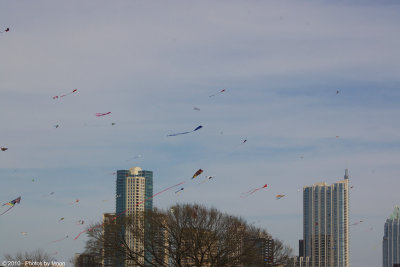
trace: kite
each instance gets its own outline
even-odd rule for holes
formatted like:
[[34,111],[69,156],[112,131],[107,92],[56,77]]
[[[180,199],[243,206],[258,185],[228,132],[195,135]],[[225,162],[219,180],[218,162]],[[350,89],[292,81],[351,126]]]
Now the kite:
[[259,190],[264,189],[262,188],[267,188],[267,184],[264,185],[264,186],[257,188],[252,189],[244,193],[241,193],[243,194],[239,197],[243,198],[246,198]]
[[202,173],[203,171],[204,170],[200,169],[197,171],[196,172],[193,176],[192,179],[196,178],[196,177]]
[[111,122],[111,125],[115,125],[117,124],[113,122],[112,124]]
[[32,179],[32,182],[36,181],[34,180],[36,179]]
[[68,238],[68,236],[67,234],[64,238],[53,241],[50,243],[54,243],[62,241]]
[[339,138],[339,136],[336,136],[336,138]]
[[213,97],[213,96],[217,95],[226,91],[227,90],[223,89],[217,93],[214,94],[209,96],[209,97]]
[[284,195],[276,195],[276,200],[278,200],[286,196]]
[[60,127],[59,126],[58,124],[53,126],[56,128]]
[[60,218],[59,222],[65,219],[64,218],[63,216],[62,218]]
[[66,94],[59,96],[53,96],[53,99],[56,99],[64,97],[77,92],[77,89],[75,89],[70,92]]
[[242,144],[243,142],[243,144],[247,142],[247,139],[244,139],[246,140],[243,140]]
[[167,135],[167,137],[170,136],[174,136],[186,134],[194,132],[202,128],[204,126],[199,125],[201,126],[196,127],[194,130],[186,132],[177,133],[169,135]]
[[199,184],[202,184],[206,182],[207,181],[211,180],[213,177],[214,176],[208,176]]
[[21,232],[22,235],[27,236],[27,232]]
[[131,161],[129,160],[137,159],[142,157],[143,156],[139,154],[125,161]]
[[367,229],[362,230],[365,232],[369,232],[375,230],[373,229],[375,228],[371,227]]
[[353,184],[351,187],[350,185],[350,189],[353,189],[354,188]]
[[359,221],[349,225],[350,226],[359,225],[357,224],[364,222],[361,220]]
[[5,147],[1,147],[1,149],[0,147],[1,151],[5,151],[9,149]]
[[174,193],[177,194],[177,195],[181,193],[184,189],[183,187],[181,188]]
[[6,206],[10,206],[11,207],[7,209],[7,210],[0,214],[0,216],[4,214],[15,206],[15,204],[19,204],[21,200],[21,197],[19,197],[15,199],[2,205],[3,206],[8,205]]
[[9,32],[10,29],[7,27],[4,31],[0,31],[0,33]]
[[196,107],[192,108],[197,111],[200,111],[200,108]]
[[42,197],[46,197],[50,196],[54,194],[54,192],[52,192],[48,195],[42,195]]
[[338,90],[337,89],[336,94],[339,94],[340,91]]
[[[164,189],[155,194],[148,198],[142,201],[137,203],[136,206],[137,206],[144,203],[149,200],[152,199],[158,195],[163,193],[171,189],[181,185],[185,183],[186,182],[181,182],[179,183]],[[80,235],[86,232],[91,231],[96,228],[102,227],[104,226],[104,222],[103,224],[95,226],[91,228],[85,230],[79,233],[74,239],[74,240],[78,239]],[[120,216],[124,214],[129,210],[127,208],[126,210],[114,216],[113,220],[117,219]]]
[[83,225],[84,224],[84,220],[80,220],[75,223],[78,225]]
[[72,202],[68,204],[72,205],[76,203],[79,203],[79,199],[77,199],[73,202]]
[[96,116],[99,117],[107,115],[111,113],[112,112],[107,112],[105,113],[96,113]]

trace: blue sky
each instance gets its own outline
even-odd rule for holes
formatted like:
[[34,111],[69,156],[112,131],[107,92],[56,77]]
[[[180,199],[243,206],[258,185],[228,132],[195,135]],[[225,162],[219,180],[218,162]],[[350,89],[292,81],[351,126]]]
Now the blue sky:
[[[0,1],[0,28],[10,27],[10,32],[0,35],[0,145],[10,149],[0,153],[0,199],[3,203],[22,195],[21,204],[0,218],[0,255],[42,248],[65,262],[83,249],[85,237],[72,240],[84,227],[75,225],[75,221],[97,222],[104,212],[114,212],[115,178],[111,172],[136,166],[154,171],[155,192],[191,177],[197,169],[202,168],[205,175],[215,175],[214,181],[200,185],[192,182],[178,198],[171,191],[154,198],[155,206],[165,208],[178,202],[198,202],[240,216],[264,228],[298,251],[297,240],[302,238],[302,194],[296,190],[323,180],[331,184],[343,177],[345,168],[349,169],[352,188],[350,199],[350,222],[364,220],[363,224],[350,227],[351,266],[380,266],[384,220],[398,203],[400,144],[399,106],[400,36],[398,32],[400,4],[395,1],[258,1],[145,2],[127,1]],[[269,188],[243,200],[239,194],[266,183]],[[193,130],[198,124],[205,127],[189,136],[165,137],[170,133]],[[52,96],[70,92],[76,88],[78,93],[53,101]],[[95,113],[112,111],[109,116],[98,118]],[[57,243],[50,243],[66,235],[71,238]],[[276,201],[275,194],[285,194],[286,198]],[[225,93],[209,98],[224,87]],[[78,205],[68,205],[76,199],[81,199]],[[143,157],[130,160],[138,154]],[[43,197],[51,192],[55,195]]]

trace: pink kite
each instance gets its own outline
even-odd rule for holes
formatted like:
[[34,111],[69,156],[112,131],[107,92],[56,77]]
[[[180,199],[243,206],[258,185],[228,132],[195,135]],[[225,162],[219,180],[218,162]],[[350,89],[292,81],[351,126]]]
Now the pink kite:
[[262,188],[267,188],[267,184],[265,184],[265,185],[259,188],[255,188],[241,194],[243,195],[239,196],[242,198],[246,198],[259,190],[264,189]]
[[71,205],[72,205],[76,203],[80,203],[78,202],[81,200],[77,199],[73,202],[68,203]]
[[59,96],[53,96],[53,99],[56,99],[61,98],[66,96],[77,92],[77,89],[75,89],[70,92],[66,94]]
[[105,113],[96,113],[96,116],[99,117],[107,115],[111,113],[112,112],[107,112]]

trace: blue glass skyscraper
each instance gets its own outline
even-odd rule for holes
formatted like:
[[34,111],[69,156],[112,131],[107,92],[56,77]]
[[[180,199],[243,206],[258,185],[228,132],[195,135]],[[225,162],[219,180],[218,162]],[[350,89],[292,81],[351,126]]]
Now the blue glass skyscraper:
[[[146,220],[143,216],[145,211],[152,211],[153,207],[153,202],[152,198],[153,192],[153,171],[142,170],[140,167],[134,167],[127,170],[117,170],[116,191],[116,214],[121,218],[124,216],[130,216],[134,219],[136,224],[141,225],[145,230],[143,234],[139,236],[133,234],[125,230],[121,233],[129,245],[130,249],[137,251],[144,251],[143,257],[150,258],[149,253],[145,250],[146,238]],[[118,266],[133,266],[132,262],[127,261],[123,264],[118,264]],[[144,262],[144,258],[142,258],[143,264]]]
[[331,185],[324,183],[317,183],[312,186],[307,186],[303,188],[303,229],[304,251],[304,256],[309,258],[312,266],[321,267],[349,267],[349,232],[348,228],[349,206],[348,202],[349,196],[348,173],[346,168],[344,180],[339,181]]
[[396,205],[393,212],[386,221],[384,226],[383,249],[383,267],[391,267],[395,264],[400,264],[400,207]]
[[[153,207],[153,202],[152,198],[153,192],[153,172],[151,171],[143,170],[139,167],[134,167],[127,170],[117,170],[116,193],[116,214],[131,213],[138,204],[143,200],[143,210],[147,211],[151,211]],[[144,182],[144,185],[140,184]]]

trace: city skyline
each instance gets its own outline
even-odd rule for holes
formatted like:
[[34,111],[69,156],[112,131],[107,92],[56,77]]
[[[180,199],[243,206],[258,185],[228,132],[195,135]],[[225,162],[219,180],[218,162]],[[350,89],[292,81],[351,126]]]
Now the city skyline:
[[[178,203],[197,203],[245,218],[298,251],[298,240],[302,238],[302,187],[320,182],[331,184],[342,178],[344,169],[351,171],[349,224],[364,221],[349,228],[351,267],[382,265],[382,240],[384,223],[394,206],[398,204],[400,141],[399,43],[400,5],[397,1],[360,1],[310,2],[302,1],[272,2],[204,1],[189,4],[177,1],[141,3],[123,0],[115,2],[100,0],[57,2],[45,0],[31,1],[2,1],[0,5],[0,31],[9,26],[10,31],[0,34],[1,57],[0,72],[0,146],[9,149],[0,153],[1,205],[21,196],[21,202],[0,218],[0,261],[5,254],[42,248],[65,262],[84,249],[86,235],[73,240],[88,224],[102,221],[102,213],[115,212],[115,172],[135,165],[154,172],[154,193],[186,179],[190,180],[183,193],[166,192],[153,198],[153,206],[164,209]],[[269,186],[244,199],[240,198],[242,193],[265,185]],[[200,125],[204,127],[190,134],[166,137],[171,134],[193,130]],[[201,168],[205,173],[191,180],[192,174]],[[75,93],[56,99],[52,97],[71,93],[76,88]],[[214,178],[200,184],[208,175]],[[286,196],[276,201],[277,194]],[[79,220],[86,222],[77,226]]]

